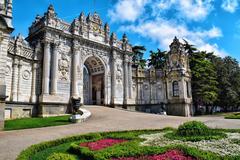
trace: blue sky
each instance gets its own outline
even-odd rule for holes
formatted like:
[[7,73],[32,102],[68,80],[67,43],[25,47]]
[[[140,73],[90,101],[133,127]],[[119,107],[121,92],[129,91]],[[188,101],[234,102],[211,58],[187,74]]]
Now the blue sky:
[[[87,13],[97,11],[104,22],[108,22],[112,31],[116,32],[120,39],[125,31],[132,45],[145,45],[148,50],[155,50],[159,48],[162,50],[167,50],[170,43],[175,36],[186,39],[187,40],[201,50],[214,51],[216,55],[224,56],[229,55],[240,61],[240,0],[37,0],[13,0],[13,13],[14,17],[13,22],[15,28],[14,35],[20,33],[27,38],[28,33],[28,29],[37,14],[42,15],[46,11],[49,4],[53,4],[58,17],[70,23],[74,18],[78,17],[81,11],[84,11],[86,15]],[[145,57],[149,56],[149,52],[146,52]]]

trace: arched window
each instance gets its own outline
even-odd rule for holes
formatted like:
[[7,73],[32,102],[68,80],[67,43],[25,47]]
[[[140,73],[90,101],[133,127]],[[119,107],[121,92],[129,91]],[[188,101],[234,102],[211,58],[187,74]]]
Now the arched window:
[[190,96],[191,98],[189,87],[189,82],[186,81],[187,94],[188,99]]
[[172,85],[173,91],[173,97],[178,97],[179,95],[179,85],[177,81],[174,81]]

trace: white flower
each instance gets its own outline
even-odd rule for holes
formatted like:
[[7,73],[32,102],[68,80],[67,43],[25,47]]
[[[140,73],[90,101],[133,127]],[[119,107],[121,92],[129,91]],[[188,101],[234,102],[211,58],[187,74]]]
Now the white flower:
[[167,133],[166,132],[162,132],[160,133],[145,135],[141,135],[140,138],[146,139],[145,141],[141,143],[141,145],[152,146],[161,146],[163,147],[169,145],[185,145],[191,147],[195,147],[195,148],[207,151],[210,151],[214,153],[218,154],[222,156],[226,156],[227,155],[232,156],[239,155],[240,153],[240,145],[237,144],[232,142],[234,140],[240,140],[240,133],[227,133],[227,138],[225,138],[218,140],[204,140],[196,142],[187,141],[175,140],[171,140],[163,136]]

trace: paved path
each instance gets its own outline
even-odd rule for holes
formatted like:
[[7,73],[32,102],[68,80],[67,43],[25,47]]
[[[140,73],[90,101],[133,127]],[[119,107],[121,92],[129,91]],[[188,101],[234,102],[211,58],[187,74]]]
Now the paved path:
[[144,113],[132,112],[104,107],[91,107],[86,108],[92,112],[92,117],[87,121],[83,123],[62,126],[41,128],[37,129],[29,129],[16,131],[12,131],[0,132],[0,160],[11,160],[15,159],[20,152],[31,145],[45,141],[53,140],[59,138],[72,135],[87,133],[91,132],[106,131],[128,130],[139,129],[155,129],[167,127],[176,127],[180,124],[186,121],[193,120],[198,120],[202,121],[211,127],[218,128],[240,128],[240,120],[227,120],[222,117],[198,117],[188,118],[182,117],[166,116],[150,114]]

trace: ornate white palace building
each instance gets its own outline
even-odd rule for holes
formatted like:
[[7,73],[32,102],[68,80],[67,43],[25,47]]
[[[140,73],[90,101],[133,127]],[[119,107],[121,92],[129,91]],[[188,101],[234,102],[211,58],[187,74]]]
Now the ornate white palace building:
[[68,23],[58,18],[52,5],[50,5],[45,13],[41,16],[37,16],[32,24],[29,28],[29,35],[25,40],[20,34],[16,37],[10,37],[13,30],[12,21],[12,0],[0,0],[0,93],[1,99],[0,114],[2,118],[16,118],[28,116],[43,116],[64,114],[69,112],[69,108],[72,97],[80,97],[81,101],[84,105],[93,104],[115,107],[123,107],[127,109],[158,113],[166,108],[167,114],[185,116],[189,116],[192,112],[191,79],[191,75],[188,62],[188,56],[179,40],[175,38],[171,45],[165,70],[146,69],[136,68],[132,68],[132,47],[129,43],[125,33],[120,41],[114,33],[110,33],[110,26],[106,23],[104,24],[97,13],[86,16],[82,12],[72,23]]

